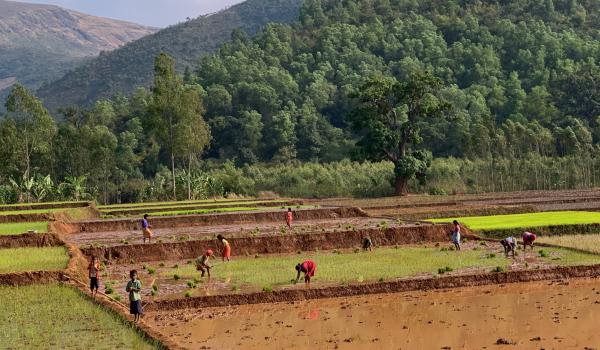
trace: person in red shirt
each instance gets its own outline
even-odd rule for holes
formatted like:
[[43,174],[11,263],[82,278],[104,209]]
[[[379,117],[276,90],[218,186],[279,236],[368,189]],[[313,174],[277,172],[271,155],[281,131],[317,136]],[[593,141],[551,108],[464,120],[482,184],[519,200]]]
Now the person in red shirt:
[[533,249],[533,243],[536,239],[537,237],[534,233],[528,232],[524,232],[522,236],[523,244],[523,248],[525,249],[528,245],[532,247],[530,248]]
[[289,207],[287,213],[286,218],[286,222],[289,229],[291,229],[292,228],[293,214],[291,207],[290,209]]
[[99,274],[100,268],[99,263],[97,257],[93,256],[88,267],[90,282],[90,287],[92,295],[95,298],[98,292],[99,286]]
[[311,260],[307,260],[303,262],[298,264],[297,264],[295,268],[297,272],[297,276],[295,282],[293,283],[297,283],[299,280],[301,272],[305,273],[304,274],[304,278],[305,284],[306,284],[310,285],[310,281],[312,277],[314,277],[316,269],[316,264]]

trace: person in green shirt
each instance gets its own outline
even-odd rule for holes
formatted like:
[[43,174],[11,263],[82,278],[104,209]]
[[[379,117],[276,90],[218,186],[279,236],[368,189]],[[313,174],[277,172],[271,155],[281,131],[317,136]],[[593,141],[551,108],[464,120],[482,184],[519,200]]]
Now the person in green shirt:
[[142,287],[141,281],[137,277],[137,271],[135,270],[130,271],[130,276],[131,280],[127,283],[126,290],[129,294],[130,306],[130,312],[134,317],[134,322],[138,323],[141,314],[143,313],[140,294]]

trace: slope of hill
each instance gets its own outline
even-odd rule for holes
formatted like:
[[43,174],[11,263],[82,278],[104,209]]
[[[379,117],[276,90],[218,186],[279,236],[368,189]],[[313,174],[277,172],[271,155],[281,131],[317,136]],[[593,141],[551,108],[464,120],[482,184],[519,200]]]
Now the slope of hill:
[[296,19],[303,0],[249,0],[245,2],[211,15],[204,16],[170,27],[131,43],[109,53],[103,53],[97,58],[71,71],[59,80],[44,86],[37,92],[48,108],[53,109],[68,104],[86,105],[100,98],[110,97],[119,92],[127,94],[138,86],[148,86],[152,79],[154,57],[161,52],[167,52],[175,58],[179,68],[193,65],[200,55],[213,51],[222,43],[230,38],[232,31],[239,28],[251,34],[268,22],[289,22]]
[[131,23],[92,16],[50,5],[41,5],[0,0],[0,71],[0,92],[9,87],[17,80],[32,88],[37,88],[44,82],[58,78],[86,58],[95,56],[102,51],[112,50],[128,42],[154,32],[155,29]]

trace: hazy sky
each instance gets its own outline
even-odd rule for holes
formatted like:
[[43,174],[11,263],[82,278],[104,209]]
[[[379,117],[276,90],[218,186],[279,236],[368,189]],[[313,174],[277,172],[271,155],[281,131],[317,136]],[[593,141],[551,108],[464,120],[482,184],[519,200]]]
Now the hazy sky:
[[17,0],[24,2],[54,4],[59,6],[93,15],[124,20],[155,27],[163,27],[183,21],[188,17],[193,18],[203,14],[214,12],[224,8],[243,1],[244,0]]

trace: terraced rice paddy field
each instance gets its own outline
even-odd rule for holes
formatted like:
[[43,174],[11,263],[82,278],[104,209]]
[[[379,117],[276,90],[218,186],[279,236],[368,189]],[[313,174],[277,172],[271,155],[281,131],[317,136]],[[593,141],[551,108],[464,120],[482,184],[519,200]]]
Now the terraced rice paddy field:
[[[241,199],[123,204],[93,208],[23,208],[5,211],[55,213],[59,219],[67,211],[95,214],[66,222],[11,222],[0,226],[1,234],[30,244],[25,247],[0,248],[0,281],[22,281],[39,269],[71,276],[71,280],[42,285],[51,295],[40,295],[40,286],[34,283],[24,287],[0,286],[0,296],[16,302],[0,307],[0,312],[23,327],[0,335],[0,347],[13,348],[18,340],[35,347],[43,342],[51,348],[79,348],[73,339],[92,339],[98,349],[130,348],[281,349],[348,348],[442,349],[505,348],[534,349],[592,348],[600,346],[595,327],[600,299],[595,277],[600,277],[600,238],[599,190],[506,193],[366,199]],[[127,302],[125,287],[130,269],[138,270],[143,287],[142,298],[146,312],[139,327],[130,326],[127,311],[116,301]],[[518,249],[515,257],[505,257],[499,241],[488,238],[529,229],[540,230],[535,249]],[[86,260],[94,253],[102,262],[101,281],[101,305],[86,297],[87,290],[74,280],[86,281]],[[295,265],[309,258],[318,265],[310,286],[292,283],[296,276]],[[449,243],[450,226],[444,223],[457,218],[465,227],[466,241],[458,252]],[[200,276],[193,261],[209,248],[216,252],[210,279]],[[17,235],[32,228],[40,232],[56,230],[66,245],[53,245],[53,240]],[[232,261],[222,263],[216,235],[221,233],[232,243]],[[140,219],[147,212],[154,232],[152,244],[141,243]],[[39,309],[39,321],[27,324],[24,315],[34,300],[50,305]],[[360,250],[363,237],[370,236],[376,246],[372,252]],[[291,230],[285,225],[286,208],[292,207],[295,219]],[[47,326],[50,319],[61,320],[60,332]],[[52,310],[58,300],[64,300],[62,310]],[[6,277],[18,273],[19,280]],[[91,315],[83,321],[79,315]]]

